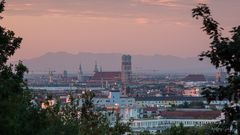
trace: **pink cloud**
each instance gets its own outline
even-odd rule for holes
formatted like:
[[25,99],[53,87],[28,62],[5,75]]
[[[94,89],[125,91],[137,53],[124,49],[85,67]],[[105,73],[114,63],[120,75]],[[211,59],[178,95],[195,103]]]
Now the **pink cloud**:
[[53,9],[47,9],[48,12],[55,13],[65,13],[66,11],[65,10]]
[[29,3],[25,3],[24,6],[32,6],[34,4]]
[[139,0],[140,2],[152,5],[166,6],[169,7],[176,7],[177,6],[176,1],[177,0]]
[[146,18],[135,18],[135,22],[138,24],[145,24],[150,23],[150,20]]

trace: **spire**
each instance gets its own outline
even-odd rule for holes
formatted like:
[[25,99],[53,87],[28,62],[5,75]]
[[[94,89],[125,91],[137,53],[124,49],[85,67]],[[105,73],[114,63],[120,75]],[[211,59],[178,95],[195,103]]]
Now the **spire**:
[[97,61],[95,61],[95,65],[94,70],[95,73],[99,72],[98,69]]

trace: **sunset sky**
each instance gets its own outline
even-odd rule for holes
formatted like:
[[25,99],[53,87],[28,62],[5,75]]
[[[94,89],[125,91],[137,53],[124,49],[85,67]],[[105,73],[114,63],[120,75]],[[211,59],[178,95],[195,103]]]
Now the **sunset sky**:
[[40,56],[48,52],[54,52],[63,51],[75,54],[79,52],[108,53],[118,53],[141,54],[152,55],[156,54],[180,56],[181,57],[188,57],[197,56],[203,50],[207,49],[210,41],[206,35],[200,30],[201,22],[193,19],[191,16],[191,9],[195,7],[199,2],[206,3],[210,6],[214,17],[225,29],[225,31],[229,31],[232,26],[236,26],[240,24],[240,19],[239,15],[240,9],[240,0],[151,0],[7,0],[6,6],[6,10],[3,14],[4,19],[0,23],[13,31],[19,36],[23,38],[22,48],[17,52],[13,59],[28,59]]

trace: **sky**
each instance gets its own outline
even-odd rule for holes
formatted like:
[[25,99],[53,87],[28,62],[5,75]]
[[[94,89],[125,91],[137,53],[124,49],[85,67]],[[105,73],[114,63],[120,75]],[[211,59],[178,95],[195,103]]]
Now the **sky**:
[[0,24],[14,31],[16,35],[24,38],[20,49],[18,50],[12,60],[23,59],[29,59],[40,56],[48,52],[67,52],[75,54],[81,52],[104,53],[119,53],[136,54],[153,55],[157,54],[166,55],[170,55],[182,57],[195,57],[204,50],[208,49],[210,41],[204,32],[201,31],[201,21],[193,19],[191,15],[191,9],[195,7],[198,3],[204,3],[208,4],[215,19],[225,28],[224,32],[227,33],[232,27],[240,24],[239,10],[240,8],[240,0],[150,0],[7,0],[5,11],[2,15],[4,17]]

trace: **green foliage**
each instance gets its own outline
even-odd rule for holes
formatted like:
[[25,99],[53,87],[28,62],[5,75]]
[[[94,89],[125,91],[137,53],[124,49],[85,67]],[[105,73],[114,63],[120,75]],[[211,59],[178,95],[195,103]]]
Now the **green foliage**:
[[94,98],[94,93],[90,92],[91,91],[86,91],[85,94],[83,94],[84,101],[81,109],[81,113],[80,122],[81,122],[80,126],[80,130],[79,135],[92,135],[99,134],[103,135],[107,133],[108,131],[109,123],[104,115],[103,115],[99,112],[94,111],[94,106],[92,102],[93,96]]
[[173,125],[169,130],[168,128],[166,132],[165,130],[165,134],[170,135],[186,135],[187,133],[187,129],[184,127],[183,126],[182,122],[179,126]]
[[124,123],[119,120],[122,120],[118,117],[115,123],[114,127],[110,127],[110,134],[113,135],[122,135],[126,133],[131,133],[131,128],[130,127],[131,123],[131,119],[129,122],[125,123]]
[[189,105],[190,108],[204,108],[205,107],[203,102],[199,102],[195,101],[197,102],[191,102]]
[[[218,135],[220,134],[215,134],[218,129],[220,129],[215,125],[211,125],[213,124],[205,125],[200,127],[194,126],[196,127],[184,127],[183,124],[181,124],[177,126],[175,125],[174,125],[169,129],[166,130],[161,133],[157,133],[157,135]],[[223,131],[222,133],[224,133]]]
[[[162,133],[159,131],[158,131],[154,134],[159,135],[194,135],[192,134],[199,135],[207,135],[202,131],[207,131],[204,128],[200,127],[184,127],[182,123],[180,125],[176,126],[177,125],[172,125],[172,127],[163,131]],[[140,135],[154,135],[152,134],[148,131],[146,130],[142,132],[141,131]]]
[[[26,84],[23,78],[24,73],[27,72],[27,68],[23,65],[21,61],[14,67],[13,65],[7,65],[6,63],[7,61],[14,53],[20,46],[22,39],[18,37],[15,37],[15,35],[13,31],[7,30],[1,26],[0,27],[0,109],[0,134],[4,135],[8,135],[21,134],[24,127],[22,123],[22,116],[26,116],[25,115],[26,110],[30,103],[29,97],[29,93],[23,88],[26,88]],[[4,5],[5,1],[1,1],[0,4],[0,13],[4,11]]]
[[142,132],[138,135],[151,135],[150,131],[146,130]]
[[131,132],[130,125],[131,124],[130,122],[126,123],[121,122],[120,118],[118,116],[114,125],[112,127],[110,124],[106,116],[104,115],[100,112],[95,111],[95,109],[92,100],[94,96],[94,93],[90,91],[85,91],[85,93],[83,95],[84,101],[81,109],[80,124],[80,130],[79,135],[97,135],[95,134],[102,135],[121,135],[127,132]]
[[184,103],[177,106],[179,108],[189,108],[190,107],[189,103],[185,101]]
[[206,4],[199,4],[196,8],[192,9],[192,16],[197,19],[202,18],[203,25],[202,30],[210,37],[211,41],[210,50],[204,51],[200,56],[200,60],[203,60],[203,58],[209,58],[212,64],[217,68],[225,68],[228,74],[228,85],[224,86],[214,87],[215,88],[209,87],[205,88],[202,94],[207,98],[210,103],[213,100],[221,99],[219,100],[227,99],[233,103],[228,106],[223,110],[225,114],[225,120],[222,124],[226,127],[224,130],[229,131],[228,135],[233,133],[230,133],[230,127],[234,132],[234,129],[238,127],[235,123],[240,123],[240,108],[238,102],[240,95],[240,38],[240,26],[235,27],[234,26],[230,32],[232,37],[223,37],[222,32],[223,28],[220,27],[218,22],[212,18],[210,10]]
[[239,72],[240,70],[240,64],[239,66],[240,60],[240,45],[239,47],[240,39],[240,26],[234,27],[233,28],[230,32],[232,36],[231,38],[227,37],[223,37],[221,31],[224,28],[219,27],[219,23],[213,19],[211,15],[210,10],[205,4],[200,4],[200,5],[193,9],[192,12],[193,17],[197,19],[200,17],[203,19],[203,28],[202,26],[203,31],[205,31],[207,35],[209,35],[211,40],[212,40],[210,48],[210,50],[204,52],[199,56],[202,58],[206,57],[210,59],[212,64],[217,68],[221,67],[225,67],[228,72],[228,73],[232,71],[235,72]]

